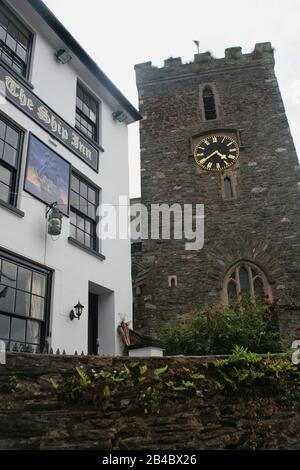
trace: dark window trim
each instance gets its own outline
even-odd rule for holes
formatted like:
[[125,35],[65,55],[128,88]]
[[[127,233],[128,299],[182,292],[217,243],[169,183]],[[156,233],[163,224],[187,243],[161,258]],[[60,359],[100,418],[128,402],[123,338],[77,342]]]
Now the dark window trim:
[[72,178],[73,174],[82,181],[90,186],[96,191],[97,195],[97,200],[95,205],[98,209],[100,201],[101,188],[98,186],[81,172],[73,167],[72,167],[70,183],[70,194],[69,201],[70,199],[69,210],[69,215],[72,210],[77,214],[77,213],[81,216],[95,223],[95,248],[93,249],[86,247],[86,245],[82,244],[78,241],[72,237],[68,238],[77,242],[75,243],[81,245],[88,250],[94,253],[99,254],[102,256],[99,252],[100,245],[100,241],[97,233],[97,229],[99,222],[99,217],[96,212],[96,216],[95,220],[92,219],[77,208],[71,204],[71,194]]
[[12,207],[12,208],[16,209],[15,213],[19,211],[24,215],[24,213],[17,208],[18,199],[20,186],[20,179],[21,171],[22,159],[24,144],[24,139],[25,133],[23,129],[15,124],[15,122],[10,119],[0,111],[0,119],[7,123],[7,124],[15,129],[19,134],[19,146],[17,154],[17,167],[15,168],[14,187],[14,192],[13,203],[8,203],[0,200],[6,208]]
[[[45,299],[45,319],[44,321],[32,318],[33,321],[38,321],[41,323],[40,342],[40,348],[41,352],[44,349],[46,337],[49,336],[50,330],[50,311],[51,303],[52,283],[54,270],[43,265],[37,262],[31,261],[23,256],[14,253],[1,247],[0,248],[0,256],[8,260],[21,265],[30,269],[41,273],[47,276],[46,288]],[[15,315],[19,318],[22,316]],[[3,314],[7,314],[7,312],[3,312]],[[30,317],[23,317],[27,319]]]
[[[6,0],[2,0],[0,6],[7,10],[8,10],[9,14],[16,18],[19,23],[30,33],[28,49],[28,59],[26,69],[26,75],[19,74],[12,68],[8,64],[4,63],[8,68],[10,72],[13,71],[16,78],[18,78],[24,81],[24,83],[31,87],[33,90],[34,86],[30,83],[29,78],[31,70],[32,63],[33,49],[34,38],[36,34],[28,24],[19,14],[13,7],[12,5],[8,4]],[[1,65],[3,62],[1,59]]]
[[78,241],[74,238],[70,236],[68,238],[68,242],[75,246],[92,255],[98,258],[98,259],[105,260],[106,258],[104,255],[97,251],[87,247],[87,246]]
[[22,85],[26,86],[32,89],[32,90],[34,89],[34,85],[23,76],[18,74],[15,70],[6,63],[0,58],[0,63],[2,67],[8,71],[14,78],[22,83]]
[[100,139],[101,135],[100,128],[100,120],[101,100],[78,78],[77,77],[76,88],[76,93],[75,114],[78,110],[80,115],[81,113],[85,118],[90,119],[80,110],[77,107],[77,94],[78,86],[80,86],[86,95],[87,95],[93,100],[94,100],[97,105],[96,116],[96,138],[95,140],[93,139],[82,131],[81,129],[77,127],[76,122],[75,123],[75,127],[77,131],[79,130],[82,135],[88,137],[88,138],[91,143],[95,143],[100,146]]

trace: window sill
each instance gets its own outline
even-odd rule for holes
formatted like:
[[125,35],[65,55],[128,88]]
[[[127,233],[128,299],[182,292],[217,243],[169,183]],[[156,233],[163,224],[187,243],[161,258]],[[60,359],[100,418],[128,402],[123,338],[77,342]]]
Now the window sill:
[[25,216],[25,213],[19,209],[14,206],[10,204],[0,200],[0,207],[2,207],[21,218]]
[[92,249],[87,247],[83,244],[72,237],[68,237],[68,242],[75,246],[92,255],[98,258],[98,259],[105,260],[106,258],[104,255]]
[[33,90],[34,89],[34,85],[24,77],[21,75],[20,75],[12,68],[1,59],[0,58],[0,63],[2,67],[6,69],[15,79],[19,81],[25,86]]

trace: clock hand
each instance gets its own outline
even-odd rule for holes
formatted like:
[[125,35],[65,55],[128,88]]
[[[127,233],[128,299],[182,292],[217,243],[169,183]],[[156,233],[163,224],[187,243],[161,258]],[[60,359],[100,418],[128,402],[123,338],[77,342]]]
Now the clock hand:
[[215,151],[206,157],[202,160],[203,163],[212,157],[216,154],[218,154],[218,151],[217,150]]

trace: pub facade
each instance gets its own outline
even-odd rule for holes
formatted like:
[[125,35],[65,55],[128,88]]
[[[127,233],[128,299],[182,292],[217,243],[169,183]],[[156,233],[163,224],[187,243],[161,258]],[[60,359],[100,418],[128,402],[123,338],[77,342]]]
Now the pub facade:
[[139,113],[96,64],[41,0],[11,1],[0,1],[0,338],[9,350],[39,351],[47,349],[94,354],[114,355],[121,352],[121,345],[117,335],[117,326],[122,321],[130,322],[132,318],[130,239],[102,239],[99,230],[99,206],[112,205],[117,206],[120,196],[129,198],[128,125],[140,119]]

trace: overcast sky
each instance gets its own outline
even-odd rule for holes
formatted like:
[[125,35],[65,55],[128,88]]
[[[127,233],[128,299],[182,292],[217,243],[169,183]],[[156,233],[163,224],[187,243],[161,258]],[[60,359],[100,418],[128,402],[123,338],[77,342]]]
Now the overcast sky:
[[[196,48],[192,40],[196,39],[200,41],[200,52],[210,51],[217,58],[223,57],[226,47],[241,46],[244,52],[251,52],[256,42],[271,41],[275,50],[276,72],[286,108],[287,114],[298,153],[300,156],[300,22],[300,0],[215,0],[210,2],[205,0],[43,0],[48,6],[130,101],[137,107],[137,95],[134,68],[135,64],[151,60],[153,65],[162,66],[165,58],[180,56],[184,62],[192,61]],[[139,152],[138,123],[129,127],[129,144],[131,196],[138,196],[140,191],[139,174]]]

